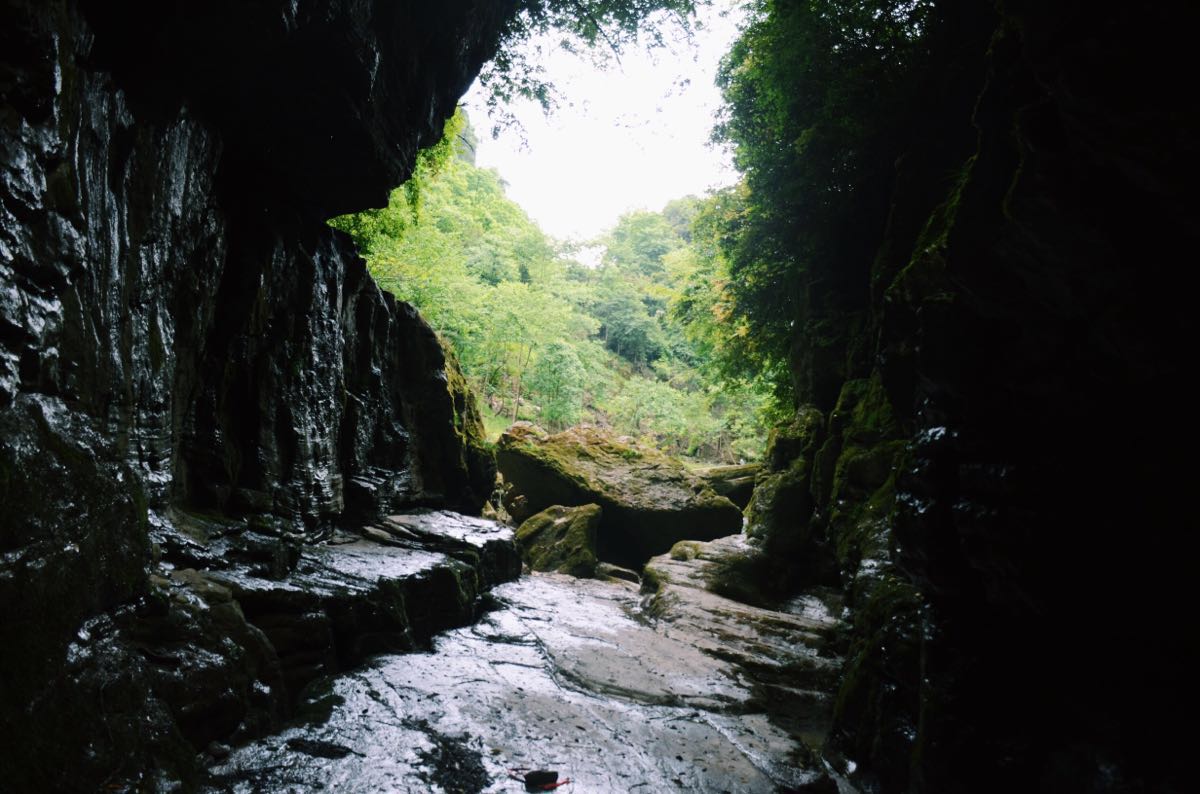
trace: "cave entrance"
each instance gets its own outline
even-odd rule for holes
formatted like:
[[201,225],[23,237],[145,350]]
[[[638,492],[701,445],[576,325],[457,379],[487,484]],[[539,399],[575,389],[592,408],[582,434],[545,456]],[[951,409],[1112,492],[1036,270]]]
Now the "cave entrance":
[[[603,34],[589,56],[567,51],[559,29],[542,32],[487,68],[445,125],[443,140],[422,152],[411,180],[392,194],[388,207],[337,219],[332,223],[353,235],[380,286],[416,306],[453,353],[478,402],[485,435],[493,441],[515,421],[529,421],[553,433],[578,425],[596,426],[698,464],[741,464],[759,459],[773,407],[770,389],[757,379],[731,376],[715,351],[735,343],[736,325],[725,322],[719,217],[739,189],[729,152],[708,142],[723,102],[715,81],[720,62],[739,31],[737,3],[725,2],[703,7],[686,27],[665,16],[650,20],[640,38],[619,41],[618,31]],[[505,82],[523,68],[527,80],[553,80],[521,97]]]

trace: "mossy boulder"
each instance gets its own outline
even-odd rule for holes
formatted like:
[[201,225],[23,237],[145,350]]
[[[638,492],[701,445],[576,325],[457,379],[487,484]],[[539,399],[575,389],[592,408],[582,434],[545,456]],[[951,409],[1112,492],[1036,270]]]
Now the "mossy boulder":
[[799,534],[796,529],[807,525],[813,510],[813,503],[810,492],[812,467],[806,458],[800,457],[784,470],[771,473],[762,479],[747,509],[748,523],[747,533],[750,537],[765,541]]
[[694,469],[693,473],[700,478],[718,494],[731,500],[740,508],[744,510],[748,504],[754,491],[756,481],[763,468],[758,462],[749,464],[716,466]]
[[666,552],[679,540],[709,540],[741,532],[743,514],[733,502],[717,493],[676,460],[658,451],[595,428],[576,427],[553,436],[528,423],[517,423],[500,437],[496,457],[505,480],[511,485],[508,502],[521,500],[530,515],[554,505],[573,506],[596,504],[603,509],[597,533],[597,554],[601,560],[637,569],[652,556]]
[[769,438],[765,457],[766,469],[758,478],[752,499],[746,509],[747,534],[762,554],[750,578],[758,577],[779,599],[800,586],[837,583],[837,569],[825,537],[813,520],[815,505],[813,494],[815,460],[825,432],[825,418],[821,411],[811,405],[802,405],[791,420],[774,428]]
[[516,537],[523,559],[534,571],[552,571],[583,578],[595,577],[599,561],[596,555],[597,530],[602,516],[602,508],[594,503],[576,507],[553,506],[527,519],[517,530]]
[[848,381],[844,386],[830,420],[832,446],[823,447],[819,453],[814,492],[827,503],[827,536],[837,552],[838,563],[846,577],[853,578],[862,560],[887,558],[890,533],[888,517],[894,505],[896,489],[896,472],[904,468],[902,464],[908,443],[878,373],[869,378]]

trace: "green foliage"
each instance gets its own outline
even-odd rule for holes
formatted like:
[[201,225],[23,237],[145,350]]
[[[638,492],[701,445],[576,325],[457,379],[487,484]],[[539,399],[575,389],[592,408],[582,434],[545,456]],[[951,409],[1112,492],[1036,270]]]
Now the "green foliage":
[[626,274],[651,278],[663,274],[663,257],[680,246],[684,241],[677,230],[662,213],[639,211],[621,216],[616,227],[606,236],[603,262]]
[[678,285],[691,283],[679,276],[699,273],[691,223],[714,200],[689,198],[670,203],[663,213],[639,212],[627,214],[603,240],[607,249],[598,268],[589,268],[569,258],[570,249],[550,239],[505,194],[497,173],[476,167],[465,154],[473,134],[461,113],[462,123],[447,129],[457,146],[441,147],[436,158],[425,158],[414,179],[421,184],[397,189],[388,208],[337,219],[332,224],[354,235],[379,285],[414,305],[456,351],[466,377],[485,401],[484,423],[493,434],[515,419],[529,419],[556,430],[582,421],[612,428],[672,452],[725,461],[758,457],[769,425],[762,416],[769,403],[758,383],[732,377],[704,361],[729,329],[716,318],[703,329],[667,309],[681,298]]
[[[736,166],[745,174],[745,185],[715,220],[713,237],[723,257],[727,290],[722,305],[751,342],[744,350],[745,367],[764,372],[785,392],[788,348],[822,294],[852,295],[851,285],[863,284],[884,231],[895,159],[906,147],[913,117],[923,108],[922,93],[929,86],[920,73],[930,68],[928,40],[942,31],[946,18],[955,14],[954,4],[922,0],[814,0],[802,3],[756,0],[750,22],[722,64],[718,79],[728,105],[713,137],[733,148]],[[703,301],[679,311],[704,310]]]
[[588,302],[588,311],[601,322],[600,331],[604,343],[610,350],[634,364],[646,364],[660,357],[664,351],[665,343],[660,327],[648,312],[644,299],[645,293],[637,287],[636,282],[625,277],[614,268],[605,267],[592,282],[593,293]]
[[764,357],[753,349],[760,343],[750,332],[750,326],[745,318],[735,317],[736,303],[729,270],[729,262],[721,246],[720,231],[741,211],[745,201],[743,186],[717,192],[696,208],[692,245],[667,258],[666,267],[670,277],[678,287],[670,304],[671,318],[682,327],[699,357],[714,374],[730,379],[753,378],[758,374],[755,363]]
[[529,391],[537,397],[541,408],[541,423],[549,430],[559,430],[578,422],[581,417],[584,371],[578,355],[570,344],[561,340],[555,340],[548,345],[538,358],[529,379]]
[[493,135],[503,126],[520,126],[507,108],[520,98],[535,101],[548,113],[557,103],[557,93],[541,65],[547,47],[555,47],[571,52],[588,54],[601,63],[611,58],[619,60],[621,53],[634,46],[657,48],[667,45],[672,30],[689,35],[691,18],[697,6],[708,4],[709,0],[519,0],[517,13],[512,16],[504,29],[500,50],[479,76],[487,94],[487,113],[494,120]]
[[[465,113],[460,109],[445,123],[442,139],[436,144],[419,152],[413,175],[401,190],[392,191],[387,208],[371,209],[331,220],[330,225],[349,234],[361,250],[366,251],[375,239],[399,239],[407,229],[418,221],[424,188],[462,148],[456,144],[468,134],[473,138]],[[470,149],[473,158],[473,143]]]

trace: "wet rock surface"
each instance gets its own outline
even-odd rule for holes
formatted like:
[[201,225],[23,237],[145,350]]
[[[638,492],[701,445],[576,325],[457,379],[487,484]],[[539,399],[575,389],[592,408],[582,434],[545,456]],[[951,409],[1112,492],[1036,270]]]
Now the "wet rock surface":
[[[413,308],[381,293],[347,239],[324,224],[329,216],[378,204],[410,173],[418,147],[436,141],[459,96],[494,49],[511,5],[479,2],[453,5],[301,2],[249,6],[225,3],[130,9],[88,0],[16,1],[0,7],[0,548],[0,681],[0,746],[6,747],[5,786],[20,790],[77,790],[151,771],[186,780],[196,746],[245,722],[268,724],[287,699],[255,694],[281,660],[285,678],[327,666],[317,650],[299,651],[326,631],[320,617],[288,633],[253,611],[306,575],[305,566],[346,574],[299,547],[401,510],[433,506],[477,513],[495,478],[476,412],[451,359]],[[418,635],[441,625],[443,606],[413,598],[406,617]],[[185,518],[173,533],[173,516],[202,514],[221,529],[199,541],[186,533],[204,522]],[[206,713],[189,694],[195,689],[219,704]],[[297,648],[275,659],[263,648],[275,644]],[[155,567],[154,544],[175,570]],[[249,580],[278,582],[272,594]]]
[[[470,623],[480,614],[484,588],[518,575],[521,566],[508,527],[443,511],[389,517],[381,526],[407,526],[405,537],[384,545],[342,532],[325,543],[305,546],[230,522],[182,515],[151,515],[155,560],[142,597],[84,621],[68,642],[63,671],[53,671],[47,688],[35,691],[26,716],[37,741],[84,748],[81,760],[64,756],[59,767],[39,767],[58,782],[50,790],[79,790],[81,781],[98,780],[117,790],[192,790],[198,782],[198,758],[227,757],[231,746],[268,734],[294,715],[308,685],[354,666],[378,651],[426,650],[434,633]],[[39,790],[16,784],[11,790]]]
[[936,47],[937,75],[922,75],[918,91],[932,102],[879,168],[884,195],[857,194],[855,228],[876,228],[881,238],[856,257],[814,258],[793,316],[792,370],[800,411],[775,437],[747,530],[788,558],[791,585],[825,572],[800,564],[823,550],[845,593],[851,626],[834,732],[868,787],[885,792],[1172,792],[1193,789],[1192,740],[1178,730],[1177,693],[1190,689],[1197,656],[1184,637],[1192,555],[1171,553],[1181,539],[1181,518],[1195,512],[1182,465],[1197,436],[1185,383],[1196,340],[1195,290],[1174,260],[1197,247],[1197,125],[1161,76],[1183,72],[1198,8],[1179,3],[1147,7],[1002,1],[993,5],[956,6]]
[[205,545],[215,554],[211,568],[177,568],[168,572],[171,581],[207,601],[232,602],[243,619],[265,639],[281,670],[284,703],[291,703],[307,683],[355,664],[374,653],[423,648],[435,632],[471,621],[477,613],[479,599],[489,586],[515,578],[521,572],[510,529],[496,523],[443,511],[391,516],[375,527],[363,528],[363,539],[341,533],[322,544],[295,547],[291,570],[282,575],[252,560],[230,562],[229,545],[268,547],[279,540],[242,531]]
[[681,790],[714,792],[839,791],[816,752],[829,719],[828,689],[780,703],[778,690],[764,690],[761,667],[823,669],[837,662],[822,655],[822,639],[837,623],[820,598],[800,599],[786,611],[757,610],[711,595],[696,599],[701,574],[678,562],[657,596],[645,597],[633,584],[576,579],[558,574],[534,574],[495,589],[496,608],[474,625],[436,637],[432,652],[382,657],[309,693],[304,712],[314,719],[242,748],[211,768],[210,790],[250,791],[291,786],[359,791],[392,790],[503,791],[523,789],[507,775],[513,768],[550,768],[571,779],[575,792]]
[[571,507],[594,503],[603,511],[597,534],[597,555],[604,561],[636,569],[653,555],[664,553],[679,539],[708,540],[740,532],[743,518],[737,506],[713,490],[674,459],[660,452],[596,428],[576,427],[551,436],[530,423],[521,422],[502,433],[497,449],[497,463],[510,489],[506,496],[506,508],[517,521],[556,505]]

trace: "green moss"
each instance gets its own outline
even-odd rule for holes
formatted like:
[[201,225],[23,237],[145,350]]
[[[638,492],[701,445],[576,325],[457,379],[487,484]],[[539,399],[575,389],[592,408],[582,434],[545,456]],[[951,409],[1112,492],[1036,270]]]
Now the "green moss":
[[475,396],[462,372],[455,354],[446,342],[439,337],[438,341],[441,346],[445,360],[445,370],[448,388],[454,408],[453,417],[454,429],[460,439],[477,447],[482,447],[486,439],[485,426]]
[[870,377],[848,381],[843,386],[830,420],[831,431],[840,434],[847,443],[870,444],[888,437],[897,437],[901,430],[896,415],[878,372],[874,372]]
[[893,764],[911,756],[913,749],[912,738],[920,705],[921,631],[922,596],[910,583],[887,571],[869,581],[852,616],[852,636],[842,681],[835,700],[834,715],[835,729],[840,735],[851,737],[850,755],[874,763]]
[[815,406],[802,404],[790,421],[776,426],[770,432],[764,457],[769,468],[776,471],[783,469],[799,456],[811,454],[824,437],[825,417]]
[[719,495],[676,460],[656,450],[619,438],[597,428],[577,427],[549,436],[534,426],[518,423],[501,437],[496,457],[505,479],[512,487],[504,501],[511,515],[525,517],[554,505],[599,504],[605,510],[598,551],[603,560],[631,568],[640,568],[650,557],[667,552],[678,539],[708,539],[739,533],[743,522],[742,512],[734,503]]
[[694,541],[680,541],[671,548],[669,555],[672,560],[681,561],[687,561],[695,559],[701,553],[702,547],[701,543]]
[[554,571],[588,579],[595,575],[598,562],[596,554],[596,532],[603,512],[598,505],[590,504],[573,508],[554,506],[527,519],[517,530],[516,537],[523,558],[534,571]]
[[781,559],[761,552],[753,551],[746,554],[725,557],[721,559],[710,569],[705,578],[707,590],[739,602],[769,609],[776,606],[795,591],[795,574],[785,565],[781,565]]
[[811,497],[811,467],[805,457],[794,459],[787,469],[764,477],[758,485],[747,509],[747,536],[764,540],[769,545],[787,544],[788,536],[798,536],[807,524],[813,508]]
[[662,586],[663,582],[653,567],[654,566],[646,566],[643,570],[641,576],[641,593],[658,593]]
[[854,571],[863,559],[877,559],[887,554],[889,543],[889,529],[888,518],[895,501],[895,477],[889,477],[880,488],[865,500],[848,501],[832,513],[829,533],[833,541],[839,565],[846,571]]
[[957,180],[946,201],[934,210],[919,236],[908,264],[902,268],[885,292],[885,300],[891,303],[908,306],[914,309],[926,302],[951,300],[951,290],[946,278],[945,254],[957,217],[964,190],[970,179],[976,160],[974,154],[966,161]]
[[828,516],[827,536],[834,546],[838,562],[843,571],[854,571],[863,558],[877,558],[886,554],[888,543],[888,517],[895,500],[895,474],[905,453],[904,429],[883,386],[879,373],[875,372],[870,377],[846,382],[830,419],[831,437],[818,453],[812,490],[818,505],[825,506]]

